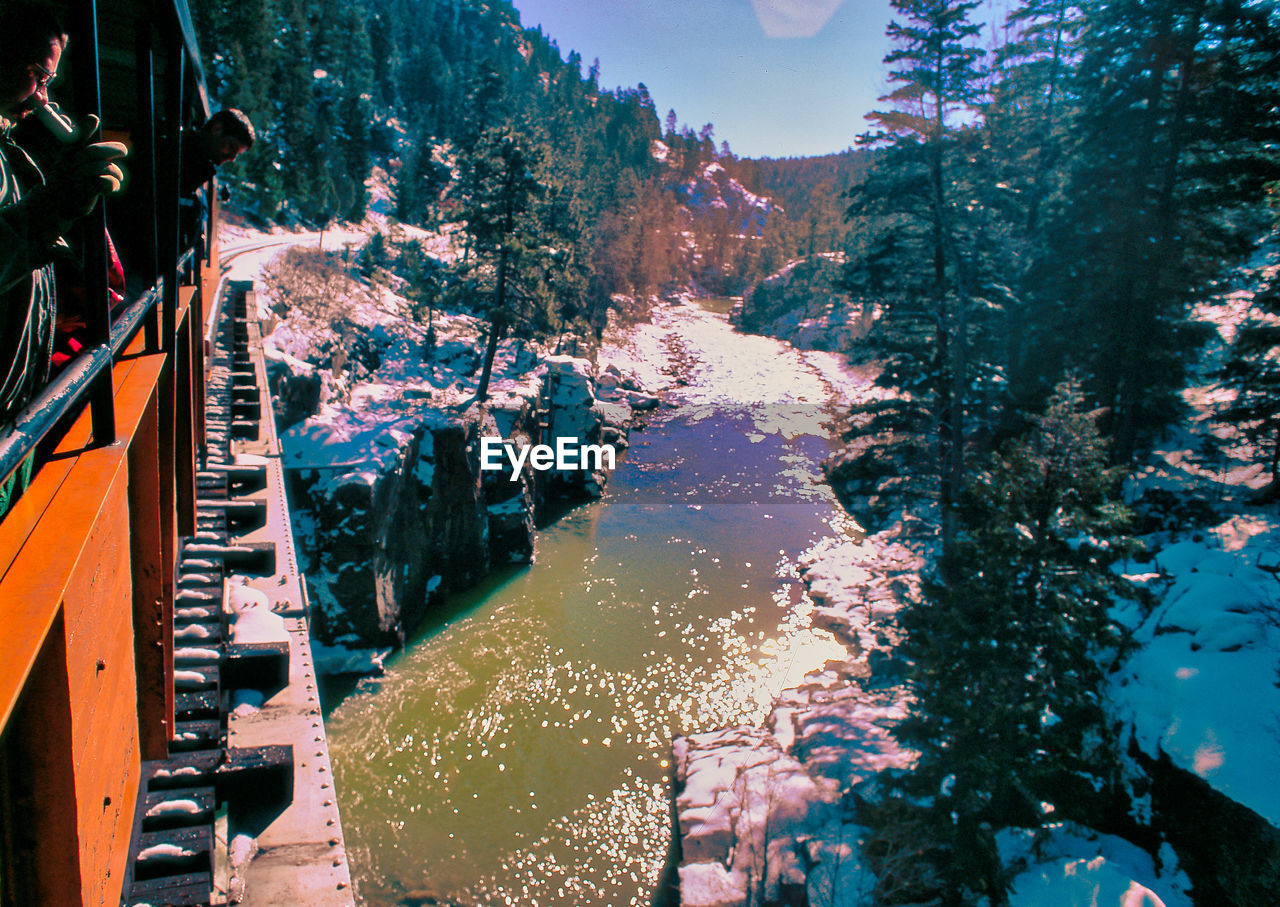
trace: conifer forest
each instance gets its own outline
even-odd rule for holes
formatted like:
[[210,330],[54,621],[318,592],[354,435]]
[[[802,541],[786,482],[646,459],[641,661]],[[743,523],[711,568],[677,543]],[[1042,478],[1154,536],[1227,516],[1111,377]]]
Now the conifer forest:
[[[234,212],[254,224],[315,225],[362,220],[377,185],[390,187],[395,220],[465,236],[465,255],[447,265],[420,255],[393,228],[360,251],[361,268],[396,268],[428,321],[434,308],[467,309],[490,323],[489,343],[505,335],[597,342],[609,320],[636,321],[676,290],[746,298],[742,324],[752,326],[752,289],[787,266],[819,259],[838,263],[837,287],[870,324],[851,356],[882,362],[880,398],[848,413],[826,478],[861,523],[906,507],[930,516],[937,547],[918,596],[897,618],[915,706],[895,735],[920,755],[914,770],[890,781],[893,793],[869,807],[882,903],[1007,903],[991,829],[1048,822],[1039,804],[1096,829],[1132,833],[1131,788],[1101,696],[1109,657],[1129,644],[1108,609],[1150,607],[1146,591],[1123,578],[1154,503],[1125,492],[1132,466],[1188,414],[1183,391],[1203,371],[1211,331],[1196,307],[1247,288],[1253,305],[1213,374],[1238,391],[1213,417],[1250,438],[1268,478],[1256,502],[1280,501],[1280,244],[1280,7],[1260,0],[1012,0],[1007,20],[986,23],[975,0],[894,0],[883,96],[845,152],[804,159],[740,159],[709,123],[694,129],[656,106],[645,86],[602,88],[597,65],[527,27],[507,0],[191,0],[216,105],[250,111],[260,144],[225,173]],[[720,208],[690,219],[689,186],[712,163],[770,205],[768,218],[742,223]],[[1217,878],[1219,903],[1271,903],[1280,887],[1280,865],[1269,862],[1246,882]],[[783,313],[755,311],[759,325]]]

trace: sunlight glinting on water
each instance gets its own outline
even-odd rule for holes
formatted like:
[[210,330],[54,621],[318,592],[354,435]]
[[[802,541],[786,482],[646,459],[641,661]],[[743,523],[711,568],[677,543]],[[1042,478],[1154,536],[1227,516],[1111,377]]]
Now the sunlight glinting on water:
[[[375,765],[395,770],[376,793],[387,832],[412,832],[419,813],[467,825],[495,821],[519,825],[518,846],[502,856],[500,864],[466,887],[479,903],[561,904],[566,896],[592,897],[583,904],[646,903],[662,869],[669,841],[670,740],[679,733],[762,722],[776,694],[828,659],[842,657],[845,651],[828,634],[808,628],[808,606],[789,604],[795,586],[774,591],[773,603],[784,610],[784,622],[770,631],[754,630],[756,608],[746,607],[697,627],[685,620],[669,631],[682,639],[687,657],[650,649],[642,654],[643,668],[618,672],[566,658],[564,649],[545,644],[538,659],[482,644],[471,653],[511,659],[510,666],[464,711],[456,709],[475,682],[469,670],[457,662],[424,658],[433,674],[434,700],[444,719],[429,729],[412,727],[412,701],[382,702],[382,708],[408,721],[368,729],[360,760],[372,775]],[[585,805],[552,819],[548,831],[536,833],[541,821],[524,822],[540,810],[539,789],[547,779],[526,771],[512,727],[519,721],[526,732],[553,734],[564,744],[568,764],[573,753],[598,747],[626,752],[625,782],[599,794],[587,793]],[[479,788],[494,785],[529,791],[497,805]],[[357,865],[376,865],[381,859],[354,834]],[[361,769],[343,759],[342,788],[369,788],[355,779]],[[535,626],[510,627],[504,614],[501,634],[509,639],[538,633]],[[655,626],[669,626],[670,610],[656,603],[647,608]],[[377,844],[413,857],[395,833]],[[394,675],[376,696],[397,695]],[[349,814],[362,813],[368,793],[353,807],[343,800]],[[394,672],[415,673],[424,664],[402,664]],[[496,776],[524,777],[520,784],[504,785]],[[775,573],[792,575],[790,563],[780,563]],[[451,626],[443,635],[475,629]]]
[[722,413],[665,425],[636,436],[606,501],[581,508],[540,534],[535,564],[462,599],[457,615],[391,661],[386,677],[367,680],[329,715],[330,740],[357,890],[362,903],[395,905],[439,897],[463,904],[588,905],[649,904],[670,846],[671,740],[678,735],[764,721],[777,694],[846,650],[823,631],[813,630],[794,560],[804,548],[831,530],[830,492],[813,482],[824,438],[771,429],[744,441],[750,421]]
[[[588,805],[554,821],[552,831],[502,861],[501,873],[481,881],[472,893],[505,904],[564,904],[567,896],[591,897],[578,903],[647,905],[662,868],[670,837],[667,789],[669,758],[666,743],[672,737],[672,725],[681,729],[707,729],[736,724],[757,724],[764,719],[777,693],[826,660],[844,656],[844,649],[827,635],[807,628],[807,608],[792,613],[779,633],[755,650],[747,638],[733,636],[735,623],[746,615],[733,615],[715,622],[708,632],[690,637],[697,651],[706,651],[717,634],[732,659],[706,674],[692,691],[664,702],[663,690],[678,687],[680,667],[670,657],[641,677],[629,676],[603,683],[616,710],[610,725],[623,742],[654,747],[647,754],[665,772],[661,783],[647,782],[632,766],[624,769],[627,782],[600,799],[588,794]],[[589,715],[574,714],[573,727],[580,728]],[[566,669],[563,679],[572,682],[579,676]],[[631,712],[632,720],[618,719],[616,712]],[[609,747],[615,739],[607,736],[596,742]],[[593,866],[597,872],[583,874],[582,864]],[[656,718],[658,730],[643,731]],[[563,692],[574,694],[575,682]],[[786,591],[779,591],[776,598],[785,599]]]

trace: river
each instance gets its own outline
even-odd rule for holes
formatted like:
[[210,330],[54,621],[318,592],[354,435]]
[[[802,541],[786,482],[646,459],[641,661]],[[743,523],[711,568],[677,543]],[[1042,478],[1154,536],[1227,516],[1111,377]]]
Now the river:
[[844,523],[816,468],[831,446],[825,422],[839,369],[825,354],[799,354],[776,341],[732,333],[719,306],[684,305],[636,332],[630,361],[666,372],[673,407],[661,409],[636,433],[602,500],[575,510],[538,534],[534,565],[506,572],[452,601],[438,621],[389,662],[384,676],[364,680],[330,710],[327,727],[353,875],[363,904],[423,903],[432,896],[462,903],[540,905],[650,904],[670,847],[670,741],[675,735],[762,720],[776,694],[845,649],[826,633],[809,628],[807,600],[794,570],[799,554]]

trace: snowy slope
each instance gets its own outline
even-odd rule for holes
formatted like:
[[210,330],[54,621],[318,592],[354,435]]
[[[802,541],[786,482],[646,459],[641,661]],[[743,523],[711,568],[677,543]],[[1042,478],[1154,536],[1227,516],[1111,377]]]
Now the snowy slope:
[[[1197,316],[1216,325],[1220,340],[1210,344],[1199,384],[1183,395],[1194,412],[1187,425],[1156,451],[1137,477],[1134,496],[1148,488],[1165,488],[1204,502],[1219,518],[1153,535],[1154,561],[1141,567],[1160,602],[1150,615],[1126,615],[1139,648],[1113,677],[1111,695],[1117,714],[1131,726],[1134,741],[1153,759],[1164,753],[1179,767],[1206,780],[1213,788],[1280,828],[1280,688],[1277,684],[1280,652],[1280,523],[1274,507],[1250,504],[1251,493],[1267,480],[1260,467],[1262,457],[1230,427],[1214,421],[1213,414],[1231,394],[1212,379],[1226,343],[1247,313],[1248,290],[1232,292],[1198,309]],[[1207,434],[1224,450],[1220,458],[1206,459],[1201,450]]]

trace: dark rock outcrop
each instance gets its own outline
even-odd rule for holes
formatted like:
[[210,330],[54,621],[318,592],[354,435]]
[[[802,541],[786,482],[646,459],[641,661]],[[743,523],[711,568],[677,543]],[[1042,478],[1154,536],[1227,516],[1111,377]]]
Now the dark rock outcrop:
[[1191,880],[1196,904],[1273,904],[1280,889],[1280,831],[1256,813],[1213,788],[1207,781],[1177,766],[1162,752],[1157,760],[1139,757],[1152,781],[1152,798],[1155,812],[1154,823],[1176,850],[1179,864]]
[[276,355],[267,359],[267,376],[279,432],[313,415],[319,407],[323,389],[323,380],[317,368],[303,362]]
[[[517,448],[540,444],[554,445],[557,437],[571,438],[575,445],[601,445],[611,438],[624,447],[626,406],[596,403],[590,363],[567,357],[551,357],[539,401],[508,395],[485,406],[428,410],[384,424],[375,421],[356,445],[351,425],[323,426],[306,450],[323,461],[290,468],[291,488],[305,576],[313,604],[313,632],[323,643],[353,646],[399,646],[444,595],[473,586],[497,566],[531,562],[535,523],[556,516],[574,503],[599,496],[607,477],[604,469],[524,470],[517,477],[505,457],[499,470],[481,470],[482,438],[502,438]],[[359,454],[330,454],[325,431],[343,441],[336,450],[358,449]],[[323,463],[325,455],[344,462]]]
[[[309,562],[303,565],[315,607],[313,631],[324,641],[369,645],[402,644],[407,633],[422,620],[435,598],[477,583],[495,562],[528,562],[532,553],[532,519],[508,521],[496,537],[491,531],[493,519],[489,488],[500,488],[506,477],[485,481],[479,467],[478,450],[485,419],[475,409],[425,421],[384,469],[372,469],[366,464],[327,477],[323,469],[297,470],[293,483],[295,499],[308,513],[315,526],[304,546]],[[524,481],[504,483],[513,487],[506,500],[516,500],[519,514],[530,493]],[[489,418],[487,431],[496,432]]]

